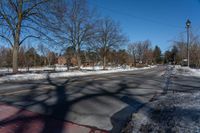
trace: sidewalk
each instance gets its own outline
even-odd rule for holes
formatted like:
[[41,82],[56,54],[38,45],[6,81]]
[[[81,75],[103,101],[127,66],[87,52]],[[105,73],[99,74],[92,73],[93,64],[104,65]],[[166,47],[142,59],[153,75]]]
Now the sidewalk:
[[0,103],[0,132],[3,133],[107,133],[106,131],[102,131],[95,128],[83,126],[69,122],[61,121],[62,120],[57,120],[48,116],[43,115],[29,111],[16,108],[17,107],[12,106],[2,103]]

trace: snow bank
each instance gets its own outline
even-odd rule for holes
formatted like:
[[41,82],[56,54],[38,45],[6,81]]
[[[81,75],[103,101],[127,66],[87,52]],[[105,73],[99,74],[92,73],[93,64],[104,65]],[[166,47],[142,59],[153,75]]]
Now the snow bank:
[[[57,65],[56,67],[47,67],[49,66],[43,67],[33,67],[29,68],[29,70],[26,68],[19,68],[18,71],[21,72],[28,72],[26,71],[32,72],[47,71],[54,71],[58,72],[67,71],[67,67],[65,66],[61,66]],[[127,69],[125,70],[130,69],[134,69],[134,70],[138,68],[134,68],[129,66],[120,66],[118,67],[106,67],[107,70],[114,70],[123,69],[121,70]],[[95,71],[99,70],[103,70],[103,66],[86,67],[84,67],[82,66],[81,69],[84,70],[95,70]],[[5,73],[12,73],[12,68],[4,68],[0,69],[0,74]],[[155,67],[154,66],[150,66],[148,67],[144,67],[143,69],[151,67]],[[70,69],[77,68],[75,67],[70,67]]]
[[[122,67],[115,68],[111,68],[111,67],[107,70],[101,70],[100,71],[101,67],[95,69],[95,71],[92,71],[92,69],[90,67],[86,68],[82,68],[82,71],[63,72],[51,73],[44,72],[42,73],[26,73],[22,74],[8,75],[0,77],[0,83],[6,82],[9,81],[15,81],[32,80],[36,80],[50,78],[66,77],[81,76],[91,75],[102,74],[108,73],[123,72],[128,71],[139,70],[148,69],[156,67],[157,66],[149,66],[151,67],[135,68],[120,68]],[[31,69],[34,70],[40,70],[38,69]],[[65,69],[61,69],[64,71],[64,70],[66,71]],[[44,70],[48,70],[46,69],[41,69]],[[91,71],[87,71],[87,70],[91,70]]]
[[[31,72],[46,71],[60,71],[58,72],[62,71],[66,71],[67,69],[67,67],[63,66],[57,66],[54,68],[55,67],[51,67],[45,66],[47,67],[33,67],[29,68],[29,71],[28,68],[19,68],[18,71],[21,72],[27,72],[27,71]],[[12,68],[7,69],[9,68],[3,68],[1,69],[0,70],[0,74],[5,73],[12,73]]]
[[155,133],[161,132],[192,133],[199,133],[200,131],[200,99],[200,92],[195,92],[197,93],[182,93],[168,94],[164,96],[159,97],[157,100],[150,103],[144,108],[137,113],[132,114],[132,119],[129,123],[127,127],[124,132],[128,131],[134,133],[144,133],[148,132],[152,133],[157,132]]
[[200,77],[200,69],[194,69],[186,67],[176,66],[175,69],[176,67],[176,71],[178,75],[189,76],[191,76]]

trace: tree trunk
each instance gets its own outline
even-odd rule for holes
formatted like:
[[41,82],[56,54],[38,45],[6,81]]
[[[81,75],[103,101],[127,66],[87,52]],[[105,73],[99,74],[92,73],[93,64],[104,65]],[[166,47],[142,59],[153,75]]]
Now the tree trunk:
[[106,56],[104,54],[103,61],[103,70],[107,69],[106,68]]
[[78,52],[77,55],[77,60],[78,70],[80,70],[81,64],[80,54]]
[[71,57],[67,57],[67,71],[69,71],[71,62]]
[[13,65],[12,63],[13,67],[13,73],[17,73],[18,71],[18,57],[20,42],[20,41],[21,25],[23,17],[22,9],[23,5],[23,0],[19,0],[21,1],[18,1],[19,6],[18,9],[18,15],[17,13],[18,19],[18,23],[17,21],[15,36],[13,36],[14,38],[13,55]]
[[18,57],[19,45],[17,44],[16,43],[13,47],[13,59],[12,63],[13,67],[13,73],[17,73],[18,71]]
[[78,47],[77,54],[77,58],[78,70],[80,70],[81,64],[80,51],[79,45]]
[[134,54],[134,67],[136,67],[136,56]]
[[103,59],[103,70],[107,69],[106,68],[106,61],[107,51],[106,44],[104,48]]

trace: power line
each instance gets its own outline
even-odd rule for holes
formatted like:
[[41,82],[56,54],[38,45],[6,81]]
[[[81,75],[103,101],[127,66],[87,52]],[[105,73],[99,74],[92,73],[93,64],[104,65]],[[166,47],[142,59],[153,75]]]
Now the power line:
[[90,3],[93,3],[93,6],[96,6],[102,9],[112,12],[116,14],[118,14],[129,17],[133,19],[143,20],[143,21],[152,23],[167,26],[165,27],[177,28],[181,29],[185,28],[180,26],[167,23],[164,23],[156,20],[143,17],[137,16],[123,12],[109,8],[107,8],[103,6],[96,3],[97,2],[90,1]]

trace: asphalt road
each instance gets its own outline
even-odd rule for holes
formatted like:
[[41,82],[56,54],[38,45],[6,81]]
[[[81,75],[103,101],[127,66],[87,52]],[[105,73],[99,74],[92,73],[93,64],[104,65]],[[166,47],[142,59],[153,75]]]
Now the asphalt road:
[[[79,124],[97,128],[116,133],[120,131],[132,113],[137,111],[151,99],[157,94],[161,93],[165,82],[164,76],[162,76],[165,70],[165,66],[160,66],[147,70],[142,70],[125,72],[108,74],[87,76],[75,77],[66,79],[64,78],[56,79],[52,79],[33,81],[16,82],[0,84],[0,101],[6,102],[31,111],[49,115],[55,118],[68,121]],[[47,121],[43,121],[47,123]]]

